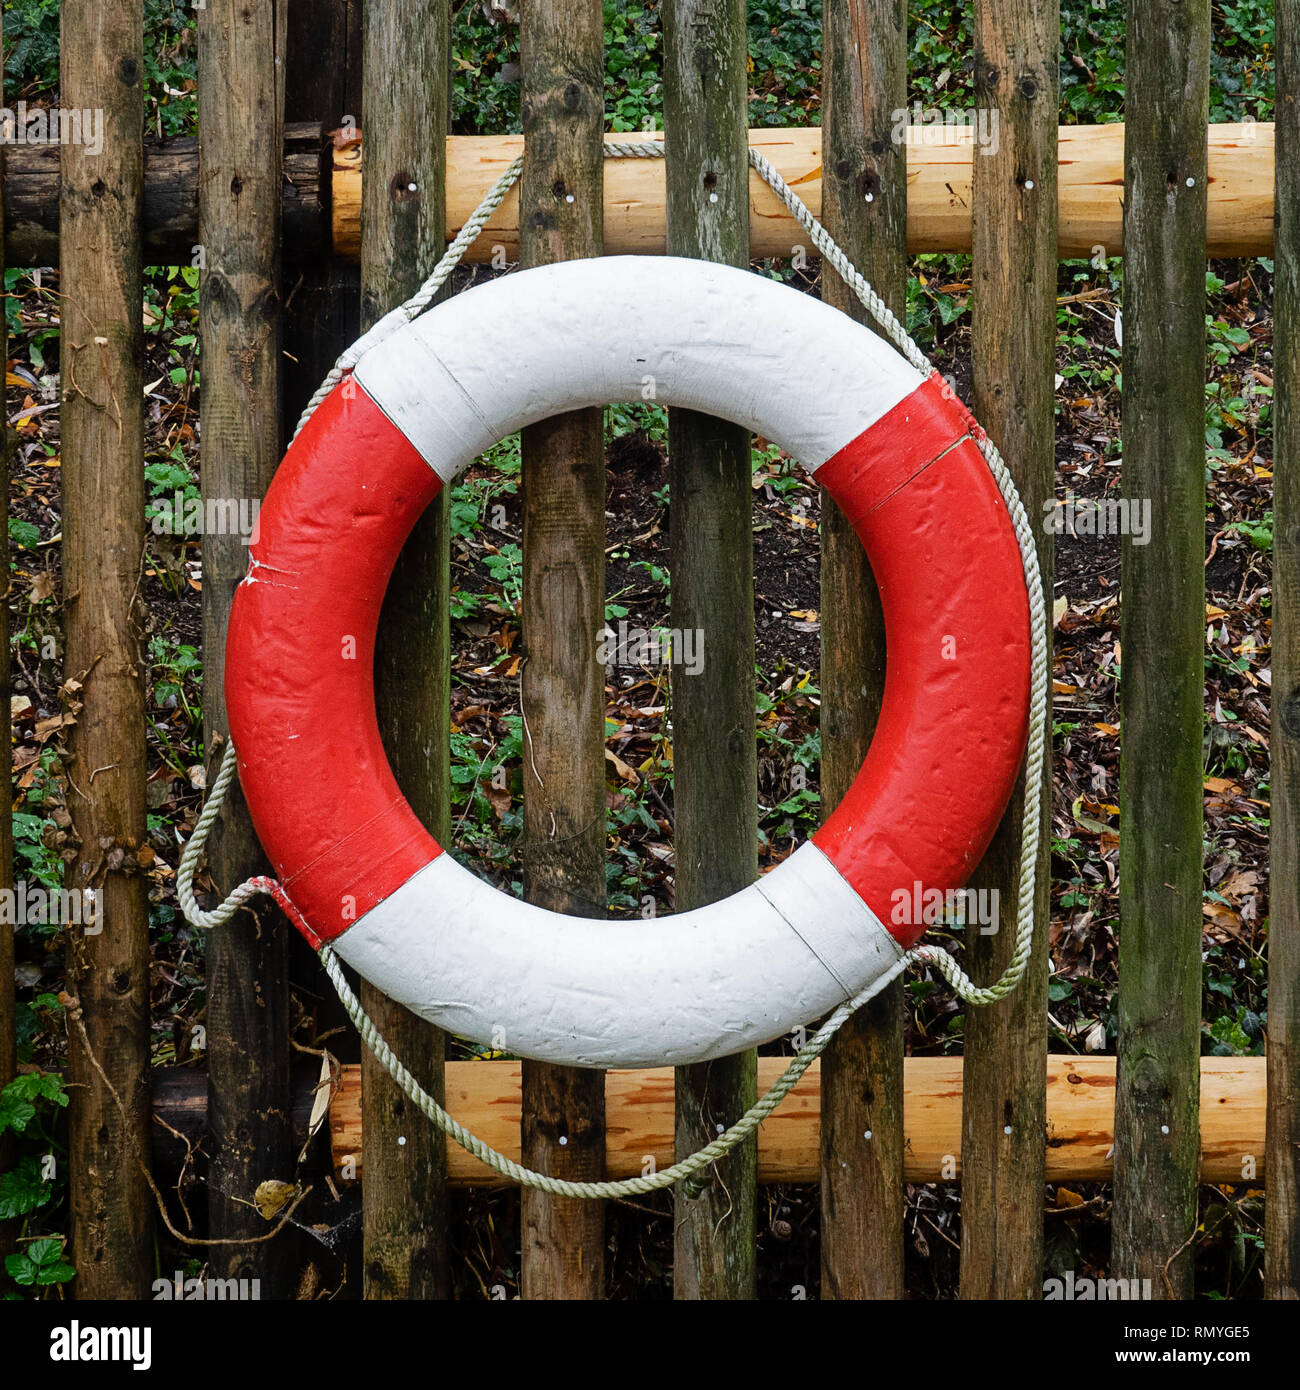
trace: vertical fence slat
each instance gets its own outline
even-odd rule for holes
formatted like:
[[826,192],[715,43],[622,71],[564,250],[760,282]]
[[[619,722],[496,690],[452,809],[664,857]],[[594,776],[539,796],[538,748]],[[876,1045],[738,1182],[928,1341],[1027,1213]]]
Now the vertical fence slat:
[[[838,1033],[821,1062],[821,1295],[824,1300],[903,1297],[903,983],[901,979],[878,996]],[[894,111],[906,105],[906,6],[903,0],[825,0],[823,24],[822,222],[901,320],[906,308],[906,145],[893,139]],[[823,815],[828,815],[846,794],[867,752],[883,692],[885,649],[879,597],[861,542],[832,499],[823,491],[821,506],[821,790]],[[863,322],[875,323],[837,274],[823,268],[822,298]]]
[[1268,1036],[1267,1040],[1268,1104],[1265,1172],[1267,1185],[1265,1271],[1265,1296],[1280,1299],[1300,1299],[1300,645],[1300,398],[1300,14],[1293,3],[1276,7],[1274,374],[1274,519],[1272,664],[1271,807]]
[[[14,958],[14,930],[7,927],[0,930],[0,1090],[15,1076],[17,1066]],[[0,422],[0,521],[7,539],[9,513],[8,490],[11,446],[7,408]],[[8,600],[0,603],[0,708],[10,708],[11,676]],[[0,812],[0,889],[9,889],[13,883],[13,825],[11,813]],[[13,805],[11,750],[0,773],[0,786],[6,807]],[[0,1263],[13,1248],[12,1242],[18,1228],[17,1222],[0,1222]],[[0,1138],[0,1172],[8,1170],[12,1147],[12,1137]],[[0,315],[0,363],[7,363],[7,320]],[[5,150],[0,147],[0,229],[4,224],[4,202],[3,179]],[[3,94],[5,59],[4,45],[0,41],[0,108],[4,105]],[[0,283],[5,269],[5,239],[0,234]]]
[[1153,1297],[1190,1297],[1199,1151],[1199,1069],[1201,1001],[1205,517],[1204,444],[1206,181],[1210,15],[1207,0],[1177,5],[1131,0],[1128,12],[1126,70],[1122,489],[1128,498],[1150,500],[1150,543],[1138,545],[1125,535],[1122,548],[1120,926],[1114,1206],[1112,1212],[1112,1272],[1116,1277],[1150,1279]]
[[[604,620],[604,460],[602,411],[590,408],[557,416],[523,431],[523,636],[526,659],[520,674],[524,729],[524,886],[527,899],[553,911],[592,917],[605,916],[604,679],[594,648]],[[603,246],[603,9],[599,0],[534,0],[522,7],[523,128],[526,142],[520,202],[521,258],[525,266],[600,254]],[[523,1065],[523,1160],[529,1167],[575,1179],[598,1179],[604,1174],[604,1073],[525,1061]],[[529,1188],[522,1193],[522,1292],[525,1299],[604,1297],[604,1208],[599,1202],[554,1198]]]
[[[752,504],[749,432],[738,426],[685,410],[672,409],[669,428],[671,627],[702,632],[708,656],[695,676],[675,668],[672,681],[675,838],[674,902],[677,912],[703,906],[748,886],[756,877],[757,817],[754,667]],[[749,254],[747,137],[746,22],[743,0],[672,0],[664,6],[664,101],[667,160],[667,252],[746,267]],[[751,1140],[709,1170],[701,1188],[680,1184],[674,1190],[674,1289],[676,1298],[730,1299],[754,1297],[757,1145]],[[679,1160],[712,1140],[756,1099],[756,1052],[676,1069],[675,1146]]]
[[[395,0],[366,7],[363,14],[363,99],[368,135],[363,187],[361,273],[363,330],[414,292],[433,267],[445,244],[445,146],[449,113],[449,0]],[[449,648],[447,492],[443,492],[417,523],[398,560],[385,599],[375,659],[379,724],[395,777],[416,813],[441,843],[449,843]],[[367,1048],[362,1052],[363,1130],[364,1286],[368,1298],[439,1298],[448,1295],[446,1156],[445,1139],[411,1104]],[[444,1094],[445,1035],[363,981],[361,1000],[389,1043],[429,1093],[441,1101]]]
[[[262,498],[281,453],[279,283],[283,82],[284,0],[211,0],[199,13],[200,239],[204,264],[200,296],[202,476],[204,498]],[[250,1202],[260,1181],[292,1177],[288,1030],[287,923],[264,898],[207,935],[209,1125],[214,1144],[208,1201],[212,1236],[226,1238],[264,1234],[265,1224]],[[236,533],[203,536],[204,725],[208,768],[213,774],[225,749],[224,652],[229,606],[249,561],[246,539]],[[209,840],[208,865],[222,894],[266,865],[242,797],[233,786]],[[293,1274],[293,1242],[279,1240],[257,1245],[215,1247],[210,1260],[224,1277],[259,1278],[264,1297],[287,1296]]]
[[69,1021],[71,1100],[69,1146],[72,1247],[77,1297],[146,1297],[151,1268],[152,1201],[142,1169],[149,1151],[149,950],[144,880],[129,859],[145,839],[145,745],[139,599],[144,543],[142,360],[143,33],[139,0],[65,0],[60,10],[60,100],[65,108],[103,112],[102,149],[69,143],[61,149],[60,237],[63,537],[67,677],[81,682],[81,708],[72,734],[69,807],[80,851],[69,867],[68,888],[100,890],[101,932],[70,935],[69,987],[80,1003]]
[[[975,153],[973,177],[973,367],[975,414],[1005,456],[1033,527],[1050,602],[1054,547],[1040,520],[1054,483],[1054,393],[1057,262],[1057,137],[1059,13],[1055,0],[982,0],[976,7],[975,103],[998,135]],[[1012,997],[991,1008],[966,1010],[963,1093],[961,1294],[965,1298],[1041,1298],[1043,1225],[1050,795],[1044,797],[1037,874],[1035,945],[1024,980]],[[1023,773],[978,875],[1000,894],[998,931],[990,936],[968,928],[972,975],[979,980],[995,979],[1010,959],[1014,941],[1023,822]],[[1050,738],[1044,756],[1050,788]]]

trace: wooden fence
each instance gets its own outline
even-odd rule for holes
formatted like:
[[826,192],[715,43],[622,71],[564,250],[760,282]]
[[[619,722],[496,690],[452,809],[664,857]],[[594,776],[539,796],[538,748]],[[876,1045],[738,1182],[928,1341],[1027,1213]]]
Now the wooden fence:
[[[1300,331],[1300,16],[1277,6],[1277,128],[1208,132],[1210,6],[1130,0],[1125,128],[1058,131],[1059,14],[1054,0],[975,0],[974,105],[998,119],[997,152],[906,146],[890,136],[906,97],[906,9],[900,0],[825,0],[821,132],[763,132],[806,173],[798,187],[893,308],[904,309],[908,248],[972,251],[974,411],[1010,463],[1031,519],[1053,495],[1057,258],[1098,244],[1125,255],[1123,492],[1152,500],[1151,544],[1123,547],[1122,957],[1117,1063],[1047,1058],[1048,810],[1045,806],[1037,946],[1024,986],[1005,1004],[967,1016],[964,1063],[903,1059],[903,986],[889,988],[841,1034],[778,1123],[730,1157],[699,1194],[676,1194],[673,1284],[679,1297],[753,1296],[757,1184],[819,1180],[822,1298],[902,1295],[904,1182],[951,1180],[945,1154],[960,1158],[962,1297],[1042,1297],[1045,1180],[1114,1178],[1112,1276],[1151,1279],[1155,1297],[1190,1297],[1198,1183],[1258,1172],[1267,1186],[1266,1293],[1300,1297],[1300,524]],[[148,915],[133,851],[145,842],[145,731],[136,621],[143,545],[141,261],[192,242],[202,267],[202,486],[209,497],[261,497],[280,459],[289,425],[338,350],[414,289],[515,145],[504,139],[448,140],[450,0],[208,0],[199,9],[199,144],[144,156],[139,0],[62,0],[62,102],[106,114],[102,152],[66,147],[55,179],[48,152],[15,152],[5,176],[9,261],[59,251],[62,294],[62,463],[68,678],[77,681],[75,859],[67,882],[102,886],[109,931],[77,939],[70,958],[72,1245],[78,1296],[146,1297],[154,1275]],[[1274,255],[1276,276],[1271,970],[1267,1064],[1211,1065],[1200,1060],[1203,774],[1205,265],[1207,252]],[[530,265],[631,246],[735,263],[790,252],[796,236],[749,174],[744,0],[663,0],[666,161],[605,165],[600,0],[526,0],[522,7],[523,183],[485,239]],[[525,895],[548,908],[600,916],[605,894],[603,684],[570,635],[603,623],[605,486],[600,412],[587,410],[531,427],[523,437],[523,704],[541,777],[524,778]],[[711,659],[675,699],[677,907],[704,905],[751,882],[756,867],[750,440],[738,427],[671,412],[672,626],[708,629]],[[295,1167],[289,978],[321,983],[278,912],[256,905],[213,933],[207,947],[207,1096],[188,1094],[189,1120],[210,1132],[208,1261],[215,1274],[260,1279],[263,1297],[295,1293],[293,1230],[269,1242],[252,1191]],[[689,1153],[745,1107],[772,1066],[751,1053],[663,1078],[491,1061],[445,1068],[443,1036],[370,990],[365,1003],[420,1081],[535,1167],[572,1179],[624,1172],[632,1154]],[[336,1157],[364,1174],[364,1294],[373,1298],[442,1297],[449,1291],[447,1189],[471,1176],[368,1059],[335,1099]],[[438,505],[406,548],[386,611],[377,663],[381,722],[399,783],[439,839],[448,833],[448,518]],[[883,636],[870,575],[853,532],[826,500],[822,525],[822,798],[833,807],[862,759],[882,688]],[[527,1192],[522,1199],[520,1289],[526,1298],[603,1297],[606,1288],[604,1208]],[[247,558],[238,536],[203,541],[205,720],[210,771],[222,753],[222,643],[229,603]],[[263,864],[242,800],[232,796],[209,846],[212,880],[225,891]],[[977,876],[1013,904],[1019,820],[1011,811]],[[1014,933],[969,939],[976,977],[1001,969]],[[829,269],[821,293],[847,313],[861,310]],[[8,1024],[0,1037],[0,1082],[15,1066]],[[365,143],[328,136],[359,114]],[[1040,531],[1040,561],[1052,575],[1052,536]],[[0,824],[5,875],[14,849]]]

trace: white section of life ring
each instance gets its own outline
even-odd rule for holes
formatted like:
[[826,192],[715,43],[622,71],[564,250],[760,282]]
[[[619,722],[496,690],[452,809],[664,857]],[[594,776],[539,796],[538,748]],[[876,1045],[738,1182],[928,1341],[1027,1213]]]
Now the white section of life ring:
[[613,402],[655,401],[727,418],[767,437],[813,471],[919,387],[924,379],[885,340],[841,312],[788,287],[740,269],[685,258],[623,256],[571,261],[500,278],[443,303],[367,351],[355,370],[355,379],[446,483],[504,436],[552,414]]
[[385,994],[448,1031],[532,1058],[593,1067],[659,1066],[692,1062],[734,1053],[814,1021],[849,997],[900,969],[904,952],[817,846],[808,842],[768,874],[730,898],[704,908],[652,920],[610,921],[550,913],[491,888],[444,853],[332,942],[336,954]]

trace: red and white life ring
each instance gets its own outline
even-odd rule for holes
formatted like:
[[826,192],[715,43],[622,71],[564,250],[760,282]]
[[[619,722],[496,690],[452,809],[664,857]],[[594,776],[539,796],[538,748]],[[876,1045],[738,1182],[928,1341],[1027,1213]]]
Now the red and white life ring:
[[[1028,730],[1030,627],[1022,560],[1006,506],[974,440],[974,422],[937,376],[925,379],[875,333],[810,297],[745,271],[684,259],[607,257],[523,271],[452,297],[374,347],[321,405],[287,453],[268,493],[229,625],[225,693],[242,786],[259,836],[281,881],[280,901],[314,946],[323,942],[386,994],[456,1034],[542,1060],[589,1066],[667,1065],[724,1056],[808,1023],[897,969],[924,924],[894,921],[895,892],[960,887],[985,849],[1014,785]],[[496,890],[453,861],[422,826],[398,789],[381,745],[373,698],[373,650],[381,603],[400,547],[429,501],[490,445],[531,422],[578,407],[644,399],[650,385],[656,401],[731,419],[774,441],[809,468],[849,516],[866,549],[883,599],[888,655],[884,704],[869,753],[847,797],[810,841],[752,886],[715,905],[651,921],[607,922],[552,914]]]

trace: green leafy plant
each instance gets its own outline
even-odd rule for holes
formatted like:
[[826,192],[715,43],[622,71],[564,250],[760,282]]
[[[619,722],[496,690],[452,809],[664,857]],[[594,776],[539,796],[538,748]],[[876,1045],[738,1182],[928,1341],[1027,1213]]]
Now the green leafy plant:
[[5,1273],[21,1288],[41,1288],[69,1281],[76,1271],[63,1259],[64,1237],[43,1231],[29,1232],[32,1224],[52,1213],[63,1190],[62,1164],[54,1161],[55,1152],[63,1153],[49,1131],[54,1116],[69,1103],[64,1080],[54,1073],[28,1072],[15,1077],[0,1092],[0,1136],[13,1135],[18,1151],[14,1163],[0,1175],[0,1221],[21,1220],[18,1249],[5,1258]]
[[[47,888],[56,888],[62,885],[62,864],[57,853],[51,846],[56,827],[50,818],[29,812],[14,812],[12,816],[15,854],[18,861],[19,876],[34,879]],[[38,797],[34,804],[40,805],[43,798]]]
[[1257,1055],[1263,1051],[1262,1030],[1263,1022],[1259,1015],[1243,1006],[1238,1006],[1234,1011],[1223,1013],[1202,1029],[1202,1034],[1208,1045],[1208,1054],[1216,1056],[1236,1056]]
[[512,611],[517,611],[522,598],[522,551],[516,543],[506,543],[496,552],[484,556],[483,562],[494,582],[501,588],[504,601]]
[[25,86],[35,86],[52,92],[57,86],[59,75],[59,0],[12,0],[5,6],[3,27],[6,55],[6,77]]
[[159,633],[150,639],[149,651],[154,673],[153,686],[153,701],[161,708],[182,708],[193,725],[201,722],[201,711],[198,704],[198,695],[194,688],[202,684],[202,660],[196,648],[191,645],[177,642]]
[[749,125],[759,127],[814,123],[819,118],[822,21],[822,4],[814,0],[748,0],[747,9],[750,102]]
[[648,403],[614,403],[605,407],[604,418],[604,428],[606,443],[624,435],[638,433],[657,443],[666,444],[668,435],[668,413],[664,406]]
[[15,1005],[15,1030],[18,1060],[25,1064],[32,1060],[36,1040],[44,1034],[51,1034],[57,1031],[52,1021],[63,1013],[63,1006],[54,993],[40,992],[30,1001],[18,1000]]
[[6,1271],[19,1286],[46,1286],[68,1282],[75,1277],[75,1268],[63,1258],[65,1242],[62,1236],[48,1236],[31,1240],[20,1250],[7,1256],[5,1260]]
[[605,108],[610,127],[619,132],[662,127],[661,32],[657,7],[651,4],[623,3],[607,0],[604,6],[605,43]]
[[10,517],[8,521],[8,531],[10,539],[21,548],[33,548],[39,544],[40,538],[40,531],[37,526],[20,518]]
[[44,1103],[57,1107],[67,1107],[68,1097],[62,1078],[52,1073],[31,1072],[18,1075],[0,1091],[0,1133],[24,1134],[37,1117],[39,1107]]
[[1258,549],[1266,552],[1272,550],[1274,530],[1273,510],[1268,509],[1259,521],[1247,521],[1230,523],[1227,529],[1242,534]]
[[[145,464],[144,470],[150,500],[146,508],[146,521],[152,527],[155,517],[160,514],[169,521],[168,534],[184,535],[185,513],[191,500],[197,501],[201,496],[199,484],[183,453],[181,445],[177,443],[166,458],[153,460]],[[175,515],[174,500],[177,493],[182,496],[181,515]]]

